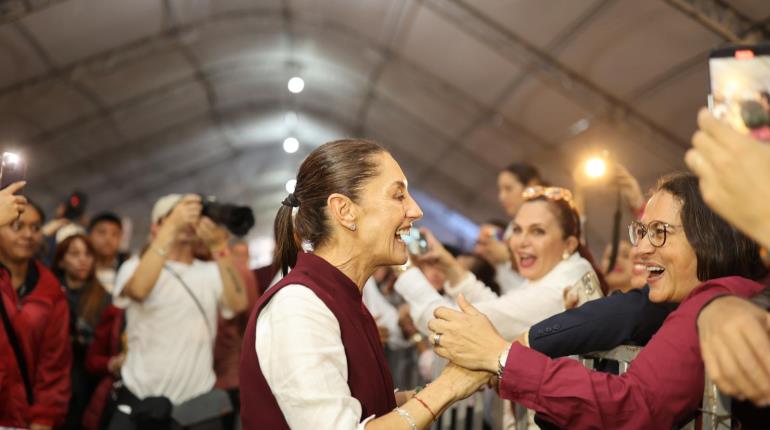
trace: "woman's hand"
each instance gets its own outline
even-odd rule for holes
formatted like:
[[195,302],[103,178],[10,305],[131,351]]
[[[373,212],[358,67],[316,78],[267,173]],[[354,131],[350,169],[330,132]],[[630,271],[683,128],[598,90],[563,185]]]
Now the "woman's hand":
[[615,182],[618,186],[623,197],[631,210],[635,213],[639,212],[645,205],[645,197],[638,182],[623,165],[619,163],[615,163],[614,168],[614,176]]
[[428,251],[422,255],[413,255],[414,260],[419,263],[424,261],[438,264],[442,270],[446,270],[455,260],[449,251],[436,238],[429,229],[423,227],[419,230],[425,237],[425,238],[428,243]]
[[503,264],[511,261],[511,254],[508,246],[505,242],[498,239],[497,234],[497,227],[490,225],[483,225],[481,229],[474,249],[474,253],[493,265]]
[[428,243],[428,252],[420,256],[413,256],[415,263],[419,266],[421,262],[428,262],[437,264],[441,270],[445,273],[450,285],[454,285],[461,281],[466,274],[466,270],[459,264],[457,260],[435,237],[427,228],[421,228],[420,231],[425,237]]
[[449,363],[443,370],[439,378],[447,383],[453,395],[455,401],[467,398],[489,383],[493,375],[488,372],[472,370],[458,366],[453,363]]
[[44,225],[41,229],[43,236],[49,237],[55,235],[59,230],[65,226],[70,224],[72,222],[68,219],[64,218],[55,218]]
[[411,391],[396,391],[395,395],[396,401],[397,406],[401,406],[408,401],[412,399],[415,395],[416,394],[414,390],[409,390]]
[[109,372],[117,376],[120,374],[120,371],[125,361],[126,357],[125,351],[115,356],[111,357],[108,361],[107,367]]
[[378,316],[374,318],[377,325],[378,332],[381,344],[384,346],[386,346],[389,340],[390,336],[390,331],[388,327],[379,323],[380,317]]
[[25,186],[26,182],[22,181],[11,184],[0,191],[0,226],[9,224],[17,219],[24,210],[27,203],[26,197],[14,194]]
[[740,399],[748,399],[761,406],[770,406],[770,313],[747,301],[736,297],[728,296],[714,300],[701,311],[697,323],[702,354],[707,373],[722,392]]
[[565,310],[569,310],[578,307],[579,301],[579,296],[577,290],[571,287],[566,287],[563,291],[563,301]]
[[726,123],[717,119],[704,108],[698,115],[699,130],[692,137],[693,148],[688,151],[685,158],[686,163],[694,173],[698,175],[704,200],[719,214],[754,239],[766,247],[770,247],[770,186],[770,144],[761,142],[739,132]]
[[487,317],[467,302],[462,294],[456,300],[462,311],[458,311],[443,307],[438,308],[434,313],[435,318],[427,324],[432,333],[429,337],[431,342],[435,344],[435,334],[440,334],[439,343],[433,347],[437,354],[460,366],[474,370],[481,370],[496,373],[498,369],[498,360],[501,353],[511,345],[503,339]]

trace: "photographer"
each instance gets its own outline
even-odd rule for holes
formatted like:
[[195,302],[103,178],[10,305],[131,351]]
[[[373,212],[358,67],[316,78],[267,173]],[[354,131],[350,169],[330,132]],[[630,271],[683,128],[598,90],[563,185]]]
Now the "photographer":
[[41,226],[44,220],[43,212],[32,204],[23,209],[25,201],[23,197],[12,195],[24,184],[14,184],[0,192],[0,280],[0,301],[3,313],[3,329],[0,338],[0,426],[40,430],[51,429],[64,421],[70,396],[70,370],[72,358],[70,341],[68,304],[60,284],[54,275],[34,258],[42,242]]
[[[175,194],[163,197],[157,201],[152,211],[152,241],[140,259],[135,257],[125,262],[119,271],[113,295],[116,306],[126,308],[127,358],[121,370],[124,385],[117,393],[118,412],[112,418],[111,429],[142,428],[148,415],[153,415],[152,422],[164,426],[169,425],[171,404],[177,406],[210,392],[214,386],[213,350],[216,333],[218,306],[227,319],[247,307],[247,298],[243,280],[233,263],[227,243],[228,233],[208,218],[201,216],[202,206],[200,196]],[[202,242],[216,261],[206,262],[194,258],[197,245]]]

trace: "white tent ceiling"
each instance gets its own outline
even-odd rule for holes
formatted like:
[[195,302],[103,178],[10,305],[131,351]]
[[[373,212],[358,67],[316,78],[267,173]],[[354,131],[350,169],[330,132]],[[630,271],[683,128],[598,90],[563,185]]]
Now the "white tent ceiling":
[[[683,168],[682,157],[694,128],[696,110],[705,103],[707,50],[732,38],[729,30],[762,33],[770,22],[770,2],[763,0],[718,1],[692,0],[104,0],[8,1],[0,9],[6,16],[0,35],[0,142],[20,147],[30,160],[30,195],[50,208],[74,188],[89,193],[93,209],[112,209],[133,217],[143,232],[153,200],[168,192],[197,191],[252,205],[258,213],[260,231],[268,231],[286,183],[313,146],[343,136],[366,136],[383,142],[402,164],[413,185],[478,222],[499,215],[494,180],[497,170],[514,160],[535,162],[555,184],[569,184],[569,170],[587,150],[607,149],[647,186],[663,173]],[[589,212],[592,235],[603,239],[613,204],[594,204]],[[301,141],[301,151],[291,155],[282,152],[281,141],[291,134]],[[285,82],[296,74],[306,80],[305,92],[289,94]],[[598,192],[590,202],[603,202],[609,194]],[[295,111],[298,121],[287,121],[286,113]]]

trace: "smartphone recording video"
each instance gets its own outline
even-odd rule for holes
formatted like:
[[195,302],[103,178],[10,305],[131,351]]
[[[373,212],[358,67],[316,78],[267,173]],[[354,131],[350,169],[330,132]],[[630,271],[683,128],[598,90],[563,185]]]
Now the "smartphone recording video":
[[3,189],[16,182],[25,180],[26,174],[26,164],[20,156],[14,153],[6,152],[2,156],[2,162],[0,165],[0,189]]
[[427,239],[425,235],[416,228],[411,228],[409,234],[402,234],[401,238],[407,245],[409,252],[413,255],[421,256],[425,254],[429,251],[429,247]]
[[726,121],[739,131],[750,135],[759,140],[770,142],[770,45],[755,45],[753,46],[732,46],[718,49],[711,52],[709,60],[710,92],[708,101],[710,110],[716,117]]

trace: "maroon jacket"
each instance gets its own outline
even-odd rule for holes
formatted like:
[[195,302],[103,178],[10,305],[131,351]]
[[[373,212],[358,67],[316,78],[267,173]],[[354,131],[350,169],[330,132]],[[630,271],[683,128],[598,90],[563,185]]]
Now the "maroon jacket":
[[392,379],[384,355],[375,321],[363,304],[361,294],[357,286],[344,274],[321,258],[309,253],[300,253],[295,267],[283,280],[269,290],[260,298],[251,314],[244,338],[240,365],[241,385],[241,413],[244,430],[264,429],[285,430],[289,427],[261,371],[255,348],[256,336],[256,321],[262,309],[279,290],[290,284],[300,284],[312,290],[324,303],[336,317],[340,326],[342,343],[346,354],[348,370],[348,384],[352,395],[362,404],[362,419],[372,415],[381,416],[396,408]]
[[627,374],[615,375],[589,370],[577,361],[567,358],[551,359],[538,352],[514,343],[510,350],[500,384],[500,397],[514,401],[545,416],[548,421],[560,427],[572,429],[670,429],[676,424],[690,419],[700,406],[704,388],[704,370],[696,324],[698,314],[705,304],[719,296],[731,294],[744,298],[752,297],[763,289],[762,285],[742,277],[732,276],[707,281],[694,289],[667,318],[662,326],[633,361]]
[[59,282],[52,273],[39,262],[34,261],[38,276],[37,282],[20,301],[12,286],[7,271],[0,268],[0,298],[5,306],[24,353],[33,390],[34,404],[28,405],[22,377],[4,329],[0,335],[0,426],[27,427],[32,423],[54,426],[63,422],[66,416],[70,393],[70,373],[72,358],[69,328],[69,311],[67,301]]
[[83,415],[82,424],[86,430],[95,430],[99,427],[113,384],[118,379],[108,369],[109,360],[122,352],[123,348],[121,338],[124,331],[124,324],[125,316],[123,310],[112,305],[105,308],[95,329],[94,338],[87,352],[85,366],[87,371],[93,375],[101,378],[93,393],[88,405]]

